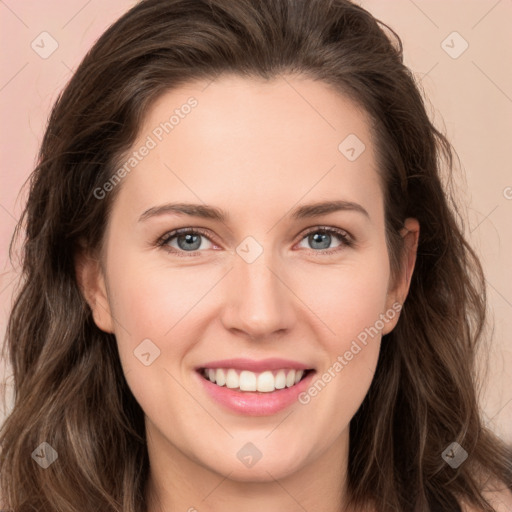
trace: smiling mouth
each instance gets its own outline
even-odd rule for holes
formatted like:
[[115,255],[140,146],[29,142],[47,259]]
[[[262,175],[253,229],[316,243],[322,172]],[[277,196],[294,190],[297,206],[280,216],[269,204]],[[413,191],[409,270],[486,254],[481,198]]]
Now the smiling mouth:
[[235,391],[269,393],[292,387],[296,385],[314,371],[313,369],[302,370],[288,369],[268,370],[261,372],[254,372],[246,370],[239,370],[231,368],[218,368],[214,369],[200,368],[197,372],[205,379],[220,387],[225,387]]

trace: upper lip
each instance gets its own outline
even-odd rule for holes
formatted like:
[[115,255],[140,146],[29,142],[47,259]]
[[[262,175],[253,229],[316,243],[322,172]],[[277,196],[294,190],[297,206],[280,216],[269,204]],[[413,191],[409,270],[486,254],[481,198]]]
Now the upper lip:
[[200,366],[196,369],[206,368],[207,369],[214,369],[223,368],[245,370],[256,372],[261,372],[267,370],[290,369],[303,370],[312,369],[311,366],[295,361],[281,358],[272,358],[260,360],[254,360],[243,358],[234,358],[232,359],[228,359],[213,361]]

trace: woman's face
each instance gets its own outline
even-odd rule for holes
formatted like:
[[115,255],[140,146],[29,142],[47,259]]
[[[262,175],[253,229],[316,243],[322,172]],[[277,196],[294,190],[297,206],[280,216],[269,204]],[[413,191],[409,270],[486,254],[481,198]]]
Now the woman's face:
[[[108,224],[100,273],[88,293],[97,326],[116,335],[121,363],[130,388],[145,413],[149,450],[154,464],[191,464],[241,481],[279,479],[328,457],[337,459],[347,451],[349,423],[366,395],[375,371],[382,334],[392,331],[407,290],[407,278],[392,287],[386,242],[383,199],[367,117],[356,105],[321,82],[291,76],[268,82],[224,76],[210,83],[197,83],[168,92],[154,104],[118,178],[95,192],[100,201],[114,187],[120,187]],[[167,234],[183,227],[197,232],[164,238]],[[218,383],[211,383],[201,372],[205,367]],[[414,232],[416,224],[409,219],[408,228]]]

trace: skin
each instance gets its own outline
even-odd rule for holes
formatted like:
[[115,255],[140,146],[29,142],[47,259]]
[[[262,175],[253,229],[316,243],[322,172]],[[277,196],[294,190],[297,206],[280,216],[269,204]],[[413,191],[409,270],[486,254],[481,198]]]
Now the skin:
[[[419,229],[416,219],[407,219],[402,234],[405,240],[404,267],[396,283],[390,281],[390,265],[385,239],[383,199],[368,118],[356,105],[321,82],[291,75],[271,82],[225,75],[212,82],[193,83],[165,94],[151,107],[133,150],[139,148],[151,133],[192,95],[199,103],[122,181],[109,219],[102,254],[79,256],[76,273],[99,328],[116,335],[121,362],[128,384],[145,413],[151,471],[148,487],[149,511],[300,511],[307,510],[338,511],[344,509],[350,421],[365,397],[373,377],[382,336],[393,330],[398,314],[306,405],[298,403],[272,416],[244,416],[222,408],[205,393],[193,368],[209,361],[233,357],[258,359],[281,357],[306,363],[321,375],[350,348],[352,341],[397,303],[404,303],[414,266]],[[224,209],[231,217],[225,222],[171,213],[139,222],[139,218],[147,209],[171,202],[203,203]],[[155,245],[158,238],[179,227],[203,228],[209,233],[193,256],[179,256]],[[340,199],[360,204],[369,215],[347,210],[299,220],[292,219],[289,210],[308,203]],[[321,225],[346,230],[356,242],[348,247],[333,234],[329,248],[339,250],[330,255],[309,240],[306,231]],[[356,134],[367,148],[355,161],[349,161],[337,148],[348,134]],[[160,356],[147,367],[132,353],[143,339],[149,339],[160,349]],[[250,235],[264,251],[252,264],[237,255],[236,247]],[[250,468],[241,463],[236,454],[248,441],[257,446],[263,457]],[[183,254],[175,239],[167,244]]]

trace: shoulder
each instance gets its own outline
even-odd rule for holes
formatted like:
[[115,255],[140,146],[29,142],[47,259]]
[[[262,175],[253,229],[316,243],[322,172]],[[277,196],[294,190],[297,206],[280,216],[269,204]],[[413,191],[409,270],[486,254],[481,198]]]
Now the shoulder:
[[[495,483],[482,493],[484,496],[492,506],[496,512],[512,512],[512,491],[503,484]],[[465,503],[461,503],[462,512],[481,512],[480,509],[472,505]]]

